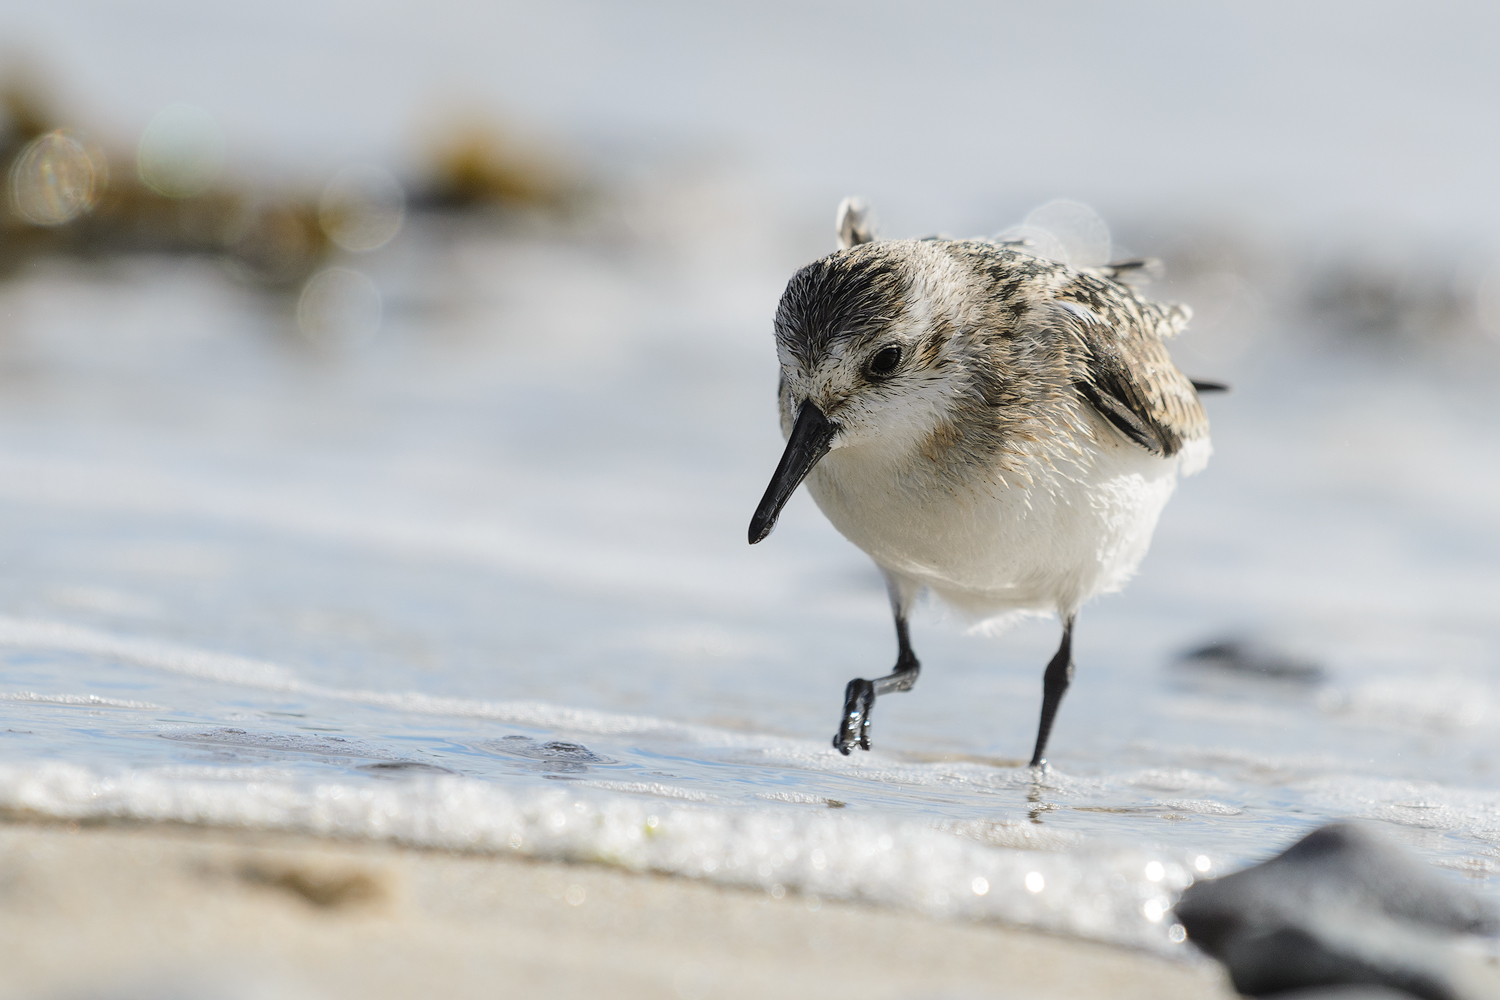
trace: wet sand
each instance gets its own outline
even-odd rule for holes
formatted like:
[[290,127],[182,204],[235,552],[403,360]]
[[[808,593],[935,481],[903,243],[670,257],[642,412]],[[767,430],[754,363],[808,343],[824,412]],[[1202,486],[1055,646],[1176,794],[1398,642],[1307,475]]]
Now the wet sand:
[[577,996],[696,998],[784,996],[1110,998],[1226,998],[1234,995],[1216,965],[1179,963],[1107,946],[985,924],[938,921],[914,914],[744,890],[613,869],[257,832],[167,826],[58,824],[14,818],[0,831],[0,997],[134,997],[263,998]]

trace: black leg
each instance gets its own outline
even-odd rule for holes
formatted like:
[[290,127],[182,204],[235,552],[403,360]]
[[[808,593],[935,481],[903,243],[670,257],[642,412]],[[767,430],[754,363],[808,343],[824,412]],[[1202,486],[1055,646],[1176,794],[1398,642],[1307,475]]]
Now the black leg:
[[870,750],[870,714],[877,696],[910,690],[920,673],[920,664],[911,648],[906,617],[901,607],[902,603],[893,586],[892,602],[898,641],[898,660],[891,674],[872,680],[856,678],[846,686],[843,715],[839,731],[833,739],[833,746],[847,756],[855,745],[865,750]]
[[1063,636],[1058,650],[1047,666],[1044,677],[1044,693],[1039,726],[1031,767],[1040,767],[1046,763],[1045,751],[1058,707],[1072,679],[1074,666],[1071,655],[1071,634],[1074,623],[1073,615],[1064,619]]

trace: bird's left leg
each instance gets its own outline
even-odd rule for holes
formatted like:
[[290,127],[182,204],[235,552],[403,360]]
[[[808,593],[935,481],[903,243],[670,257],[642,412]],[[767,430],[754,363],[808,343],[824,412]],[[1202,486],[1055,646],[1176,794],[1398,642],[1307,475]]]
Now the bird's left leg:
[[1071,653],[1072,634],[1075,618],[1073,614],[1065,614],[1061,644],[1044,672],[1044,696],[1034,753],[1029,766],[1033,768],[1046,766],[1045,753],[1057,710],[1074,674],[1074,665]]
[[917,586],[887,574],[886,578],[898,641],[898,659],[892,673],[873,680],[858,678],[850,681],[846,687],[843,714],[839,730],[833,739],[833,746],[847,756],[855,745],[865,750],[870,750],[870,716],[876,698],[881,695],[910,690],[919,675],[920,664],[911,647],[907,621],[907,610],[917,590]]

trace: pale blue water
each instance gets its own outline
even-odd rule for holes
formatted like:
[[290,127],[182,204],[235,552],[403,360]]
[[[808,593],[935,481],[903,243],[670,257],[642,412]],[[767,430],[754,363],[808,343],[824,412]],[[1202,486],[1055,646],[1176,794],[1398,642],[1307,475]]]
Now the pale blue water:
[[[1414,345],[1337,342],[1292,313],[1233,343],[1190,333],[1179,351],[1192,375],[1229,377],[1236,392],[1210,401],[1217,455],[1170,503],[1138,581],[1086,610],[1077,638],[1078,680],[1063,706],[1045,781],[1023,768],[1057,624],[1039,620],[987,639],[929,607],[914,626],[925,673],[912,693],[879,702],[873,753],[843,758],[828,747],[846,680],[887,668],[894,645],[879,576],[799,495],[768,542],[748,548],[744,528],[779,454],[769,316],[797,253],[762,245],[729,270],[687,238],[605,249],[585,241],[472,233],[445,245],[418,228],[382,256],[361,260],[386,293],[386,325],[367,347],[321,354],[298,342],[285,314],[201,264],[146,262],[106,279],[49,265],[0,291],[0,804],[64,816],[114,815],[293,828],[581,858],[1010,921],[1170,949],[1170,898],[1189,879],[1267,855],[1326,819],[1368,818],[1491,895],[1500,854],[1497,723],[1500,452],[1492,408],[1495,346],[1459,343],[1422,358]],[[1184,649],[1241,634],[1321,664],[1327,680],[1310,685],[1176,667]]]

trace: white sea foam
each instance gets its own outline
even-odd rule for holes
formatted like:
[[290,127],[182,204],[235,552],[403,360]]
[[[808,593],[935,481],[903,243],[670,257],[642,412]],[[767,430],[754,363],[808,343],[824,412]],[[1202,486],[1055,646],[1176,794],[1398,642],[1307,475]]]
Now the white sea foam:
[[24,692],[0,692],[0,700],[18,702],[97,708],[114,708],[138,710],[160,710],[163,706],[147,702],[108,698],[93,694],[78,695],[70,694],[47,694]]
[[0,617],[0,646],[96,654],[203,679],[283,691],[300,691],[303,687],[290,670],[267,662],[229,654],[209,652],[167,642],[117,635],[63,623]]
[[766,801],[796,804],[836,806],[841,806],[842,803],[820,796],[797,792],[782,791],[756,793],[756,798]]
[[1354,775],[1331,775],[1302,782],[1294,788],[1323,808],[1347,816],[1380,821],[1422,829],[1458,833],[1492,843],[1500,843],[1500,792],[1490,788],[1464,788],[1423,781],[1401,781]]
[[1219,791],[1228,790],[1228,784],[1216,776],[1183,768],[1173,768],[1169,769],[1157,768],[1123,776],[1123,780],[1133,786],[1159,791],[1173,792],[1192,791]]
[[660,782],[636,782],[580,779],[572,782],[573,786],[600,790],[654,797],[671,800],[707,803],[728,803],[732,800],[722,796]]
[[1478,726],[1493,719],[1495,699],[1489,684],[1478,683],[1471,677],[1427,671],[1421,677],[1386,678],[1323,691],[1318,698],[1318,706],[1328,713],[1379,726],[1399,725],[1435,729]]
[[1173,811],[1208,816],[1234,816],[1242,814],[1243,810],[1218,801],[1203,799],[1167,799],[1153,801],[1152,806]]
[[416,714],[478,719],[588,734],[650,734],[724,746],[798,745],[795,741],[672,722],[654,718],[586,710],[535,702],[498,702],[429,695],[418,692],[388,692],[344,689],[304,682],[292,668],[262,660],[166,642],[111,633],[60,622],[0,617],[0,646],[85,653],[122,660],[150,668],[228,684],[388,708]]
[[464,778],[438,777],[394,784],[294,783],[258,773],[249,781],[204,780],[188,773],[141,770],[109,774],[71,764],[0,765],[0,807],[71,819],[119,818],[261,828],[391,840],[411,845],[514,853],[550,859],[594,862],[771,890],[776,887],[826,898],[860,900],[952,918],[990,919],[1168,952],[1181,951],[1172,939],[1169,906],[1192,878],[1190,861],[1158,852],[1073,842],[1068,852],[1018,849],[1025,837],[999,848],[919,823],[834,810],[716,808],[561,788],[523,793]]

